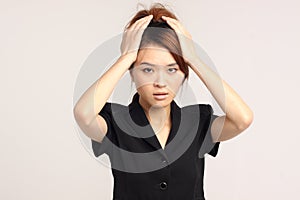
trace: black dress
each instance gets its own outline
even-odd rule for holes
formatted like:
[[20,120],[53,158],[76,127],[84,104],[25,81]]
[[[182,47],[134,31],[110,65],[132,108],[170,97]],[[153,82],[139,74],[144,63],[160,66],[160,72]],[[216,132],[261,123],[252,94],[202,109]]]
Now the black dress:
[[107,102],[103,108],[99,113],[106,121],[108,126],[108,131],[101,144],[91,139],[93,152],[96,157],[106,153],[109,157],[111,163],[114,180],[113,200],[205,200],[203,188],[203,178],[205,162],[204,154],[208,154],[215,157],[218,152],[220,142],[213,143],[210,131],[210,127],[213,120],[218,116],[213,114],[212,106],[208,104],[201,104],[191,105],[180,108],[173,99],[171,106],[171,119],[172,125],[164,150],[161,146],[147,118],[143,109],[139,103],[139,96],[137,92],[133,98],[132,102],[127,106],[115,103]]

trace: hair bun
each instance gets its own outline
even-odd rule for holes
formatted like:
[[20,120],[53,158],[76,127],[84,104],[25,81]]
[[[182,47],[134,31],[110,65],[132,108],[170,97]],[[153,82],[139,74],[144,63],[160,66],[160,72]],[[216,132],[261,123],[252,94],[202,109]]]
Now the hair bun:
[[[131,20],[126,26],[125,29],[130,27],[138,20],[147,16],[152,15],[153,15],[153,17],[150,23],[151,24],[153,24],[150,26],[157,27],[166,27],[170,28],[170,26],[160,17],[164,16],[172,18],[177,19],[175,15],[162,4],[160,3],[155,3],[149,10],[145,9],[144,10],[140,10]],[[159,24],[164,26],[158,26]],[[148,26],[150,27],[149,24]]]
[[151,20],[151,21],[148,25],[148,27],[155,27],[164,28],[168,28],[172,29],[165,21],[159,20]]

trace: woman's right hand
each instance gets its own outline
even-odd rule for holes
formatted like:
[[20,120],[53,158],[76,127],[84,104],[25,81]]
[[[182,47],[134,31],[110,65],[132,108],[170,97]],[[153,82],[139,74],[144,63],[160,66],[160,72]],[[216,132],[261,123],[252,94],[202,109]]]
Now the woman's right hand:
[[133,62],[136,60],[139,47],[142,37],[144,31],[147,27],[153,17],[153,15],[149,15],[147,16],[142,18],[138,20],[128,28],[124,31],[122,39],[121,48],[121,56],[127,55],[125,56],[130,56]]

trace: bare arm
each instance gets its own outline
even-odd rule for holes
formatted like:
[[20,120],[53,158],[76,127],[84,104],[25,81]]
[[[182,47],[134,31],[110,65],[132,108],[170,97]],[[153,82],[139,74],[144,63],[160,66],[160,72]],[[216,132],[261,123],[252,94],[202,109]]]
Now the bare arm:
[[105,104],[109,98],[116,85],[128,69],[133,62],[133,59],[129,56],[125,55],[120,57],[101,77],[90,86],[80,98],[76,104],[73,111],[77,123],[87,136],[97,141],[101,142],[107,131],[107,125],[103,117],[98,114]]
[[202,81],[216,100],[226,115],[216,118],[213,122],[211,128],[211,132],[214,142],[223,141],[230,139],[236,136],[249,127],[253,120],[253,112],[237,93],[223,80],[212,70],[201,61],[196,52],[193,45],[192,38],[190,34],[182,25],[179,21],[168,17],[162,17],[176,32],[178,34],[181,45],[183,56],[185,60],[189,64],[192,69]]
[[75,119],[78,124],[82,130],[87,136],[96,141],[101,142],[106,134],[108,128],[105,120],[102,116],[98,114],[102,109],[110,96],[115,87],[118,82],[136,59],[137,55],[137,51],[141,40],[142,35],[145,29],[151,20],[153,16],[151,14],[150,16],[142,18],[138,20],[130,27],[124,32],[122,40],[121,49],[121,55],[115,63],[95,82],[90,86],[80,98],[74,107],[73,111]]
[[209,90],[220,106],[225,113],[225,115],[217,118],[213,121],[211,128],[211,132],[213,139],[215,142],[228,140],[236,136],[246,129],[251,124],[253,119],[253,115],[252,111],[239,95],[223,80],[212,70],[204,64],[199,60],[196,60],[190,63],[193,70],[203,82]]

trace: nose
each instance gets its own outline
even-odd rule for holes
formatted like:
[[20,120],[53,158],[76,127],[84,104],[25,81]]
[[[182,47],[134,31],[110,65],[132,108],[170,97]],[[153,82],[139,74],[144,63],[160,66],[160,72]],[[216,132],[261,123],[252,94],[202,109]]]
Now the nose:
[[164,74],[162,70],[160,70],[160,71],[157,75],[155,80],[154,83],[155,86],[162,87],[166,86]]

